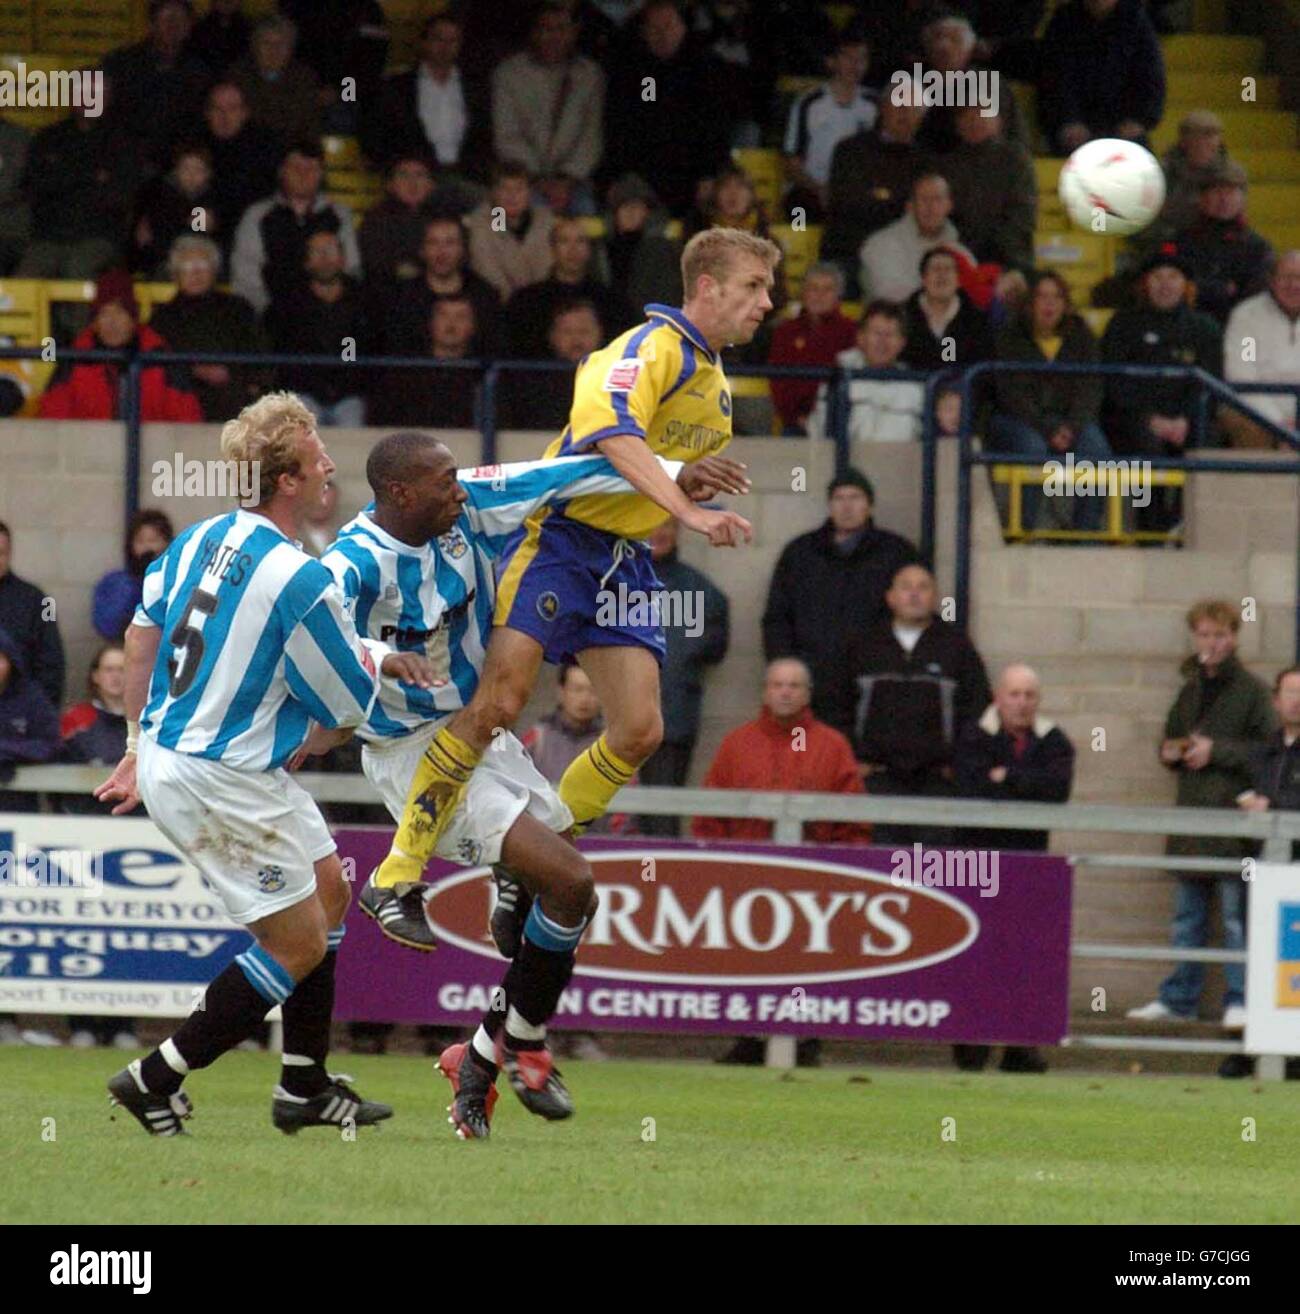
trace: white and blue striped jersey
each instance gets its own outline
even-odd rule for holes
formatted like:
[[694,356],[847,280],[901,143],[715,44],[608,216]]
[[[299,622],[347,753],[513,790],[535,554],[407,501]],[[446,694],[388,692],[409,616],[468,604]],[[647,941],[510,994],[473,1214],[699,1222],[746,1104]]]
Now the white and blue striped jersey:
[[[320,559],[340,584],[359,632],[398,651],[424,653],[447,683],[428,690],[383,677],[374,709],[358,733],[365,739],[380,740],[400,737],[466,706],[476,689],[492,624],[496,589],[495,560],[529,515],[542,506],[585,494],[629,492],[633,489],[604,456],[593,454],[479,468],[457,472],[468,498],[453,529],[427,545],[413,546],[391,537],[372,520],[373,503],[347,524]],[[674,479],[682,463],[660,460],[661,467]]]
[[174,751],[220,761],[229,767],[258,772],[282,766],[303,741],[313,720],[329,728],[360,725],[376,700],[379,664],[388,649],[360,639],[332,575],[263,516],[240,509],[199,522],[185,530],[147,570],[134,624],[161,627],[162,637],[141,721],[141,730]]

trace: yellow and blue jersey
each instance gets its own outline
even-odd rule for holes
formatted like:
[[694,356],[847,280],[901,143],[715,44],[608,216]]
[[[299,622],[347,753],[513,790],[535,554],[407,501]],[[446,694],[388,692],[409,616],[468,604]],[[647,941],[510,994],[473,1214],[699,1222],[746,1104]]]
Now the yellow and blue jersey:
[[[688,463],[723,450],[732,438],[732,400],[721,362],[699,331],[679,309],[653,303],[645,308],[648,322],[626,332],[583,360],[576,374],[570,421],[563,433],[546,449],[545,457],[581,454],[603,439],[626,433],[642,438],[655,455]],[[579,495],[549,510],[550,517],[561,516],[624,539],[643,539],[669,515],[643,493],[629,493]]]

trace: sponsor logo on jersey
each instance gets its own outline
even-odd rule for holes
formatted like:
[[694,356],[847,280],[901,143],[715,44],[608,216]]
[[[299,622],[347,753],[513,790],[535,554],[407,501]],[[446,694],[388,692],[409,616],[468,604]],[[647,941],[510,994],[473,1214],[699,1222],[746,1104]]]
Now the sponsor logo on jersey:
[[635,358],[621,359],[613,364],[607,373],[603,388],[612,392],[630,392],[635,386],[642,367],[642,360]]

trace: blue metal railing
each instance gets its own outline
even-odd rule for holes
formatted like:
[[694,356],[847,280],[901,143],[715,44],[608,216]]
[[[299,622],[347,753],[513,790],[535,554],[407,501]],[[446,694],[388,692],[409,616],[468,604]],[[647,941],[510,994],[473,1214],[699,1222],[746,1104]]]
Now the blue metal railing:
[[[1106,375],[1148,379],[1189,380],[1199,384],[1198,392],[1207,407],[1211,396],[1251,420],[1277,440],[1300,453],[1300,436],[1257,412],[1230,386],[1195,366],[1149,366],[1093,364],[1059,364],[1044,362],[983,362],[967,368],[959,379],[962,403],[959,433],[955,582],[957,624],[968,626],[970,615],[973,491],[971,474],[976,467],[1006,464],[1042,467],[1044,458],[1017,453],[974,450],[974,383],[982,376],[1000,373]],[[1250,459],[1194,455],[1190,457],[1134,457],[1150,468],[1224,473],[1300,475],[1300,463],[1293,459]],[[1300,401],[1300,384],[1250,384],[1240,390],[1246,393],[1292,394]],[[1297,592],[1295,654],[1300,661],[1300,536],[1297,543]]]
[[[1291,394],[1300,398],[1300,384],[1251,383],[1235,389],[1196,367],[988,361],[957,370],[928,372],[892,369],[860,369],[728,364],[728,377],[801,378],[827,384],[827,436],[834,442],[837,473],[849,463],[850,384],[858,378],[923,384],[920,552],[927,560],[934,561],[938,490],[938,441],[933,405],[939,387],[957,387],[961,397],[956,537],[956,601],[958,622],[968,624],[971,585],[972,469],[988,464],[1041,465],[1041,459],[1020,454],[974,451],[974,385],[984,376],[1006,373],[1075,374],[1192,381],[1198,384],[1194,432],[1203,433],[1212,398],[1240,413],[1293,450],[1300,451],[1298,435],[1258,413],[1242,399],[1242,394]],[[125,426],[125,518],[128,523],[138,508],[141,458],[140,375],[145,368],[212,363],[253,369],[274,367],[338,369],[338,356],[198,351],[137,352],[59,348],[59,363],[110,363],[125,367],[119,378],[119,417]],[[437,361],[426,356],[361,356],[347,365],[363,369],[471,370],[483,374],[480,425],[485,465],[496,462],[499,387],[503,374],[573,371],[565,362],[484,358]],[[1142,458],[1153,469],[1189,469],[1229,473],[1300,474],[1294,461],[1195,456]],[[43,360],[43,348],[0,347],[0,359]],[[1300,660],[1300,601],[1298,597],[1296,647]],[[1300,577],[1300,541],[1296,550]]]

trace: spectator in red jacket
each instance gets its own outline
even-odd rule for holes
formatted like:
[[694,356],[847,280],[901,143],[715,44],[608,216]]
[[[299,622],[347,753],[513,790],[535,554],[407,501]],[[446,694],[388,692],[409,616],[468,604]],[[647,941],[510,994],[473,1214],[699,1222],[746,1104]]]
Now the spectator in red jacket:
[[[91,309],[92,323],[73,340],[74,349],[130,350],[144,352],[167,349],[164,339],[148,326],[139,324],[139,310],[129,273],[115,269],[100,276]],[[120,419],[119,379],[122,367],[115,363],[82,363],[62,365],[40,402],[39,413],[42,418],[73,419]],[[169,379],[169,370],[155,367],[142,370],[140,387],[141,419],[146,422],[199,422],[202,417],[196,396]]]
[[[786,656],[772,661],[767,667],[761,716],[731,732],[721,744],[703,783],[706,788],[722,789],[862,794],[865,788],[848,739],[811,715],[811,675],[804,661]],[[754,840],[771,838],[773,822],[763,819],[695,817],[691,832],[698,838]],[[870,842],[871,828],[866,824],[822,821],[805,823],[804,838],[815,842]]]
[[[809,268],[803,280],[800,313],[778,325],[773,334],[769,363],[774,365],[835,367],[837,353],[853,348],[856,338],[856,325],[840,310],[845,276],[837,265],[824,261]],[[786,435],[802,436],[817,397],[818,380],[788,378],[771,380],[772,399]]]

